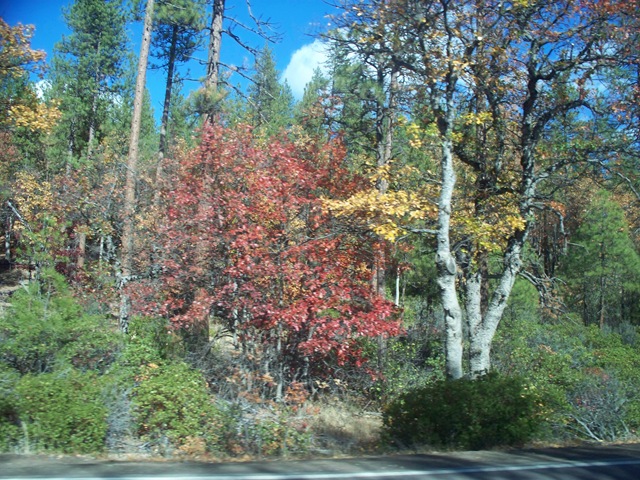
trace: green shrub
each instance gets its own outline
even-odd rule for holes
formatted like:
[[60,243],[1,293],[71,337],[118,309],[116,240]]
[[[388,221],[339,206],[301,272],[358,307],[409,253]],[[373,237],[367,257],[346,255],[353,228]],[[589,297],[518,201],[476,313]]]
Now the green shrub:
[[17,291],[11,298],[12,309],[0,318],[0,361],[23,374],[51,372],[62,365],[71,365],[82,370],[95,370],[104,371],[115,358],[121,342],[121,335],[109,328],[105,319],[101,317],[85,315],[77,301],[73,298],[62,276],[55,272],[46,271],[42,273],[40,282],[33,282],[25,289]]
[[19,380],[19,374],[15,371],[7,368],[0,364],[0,452],[12,450],[17,444],[19,436],[19,426],[17,402],[16,386]]
[[271,408],[260,410],[251,414],[238,409],[234,410],[236,431],[234,436],[229,445],[229,449],[234,453],[264,456],[286,456],[290,454],[303,454],[307,452],[311,443],[311,433],[307,422],[303,417],[299,416],[289,407],[272,405]]
[[503,377],[496,374],[490,374],[477,380],[440,381],[434,384],[406,392],[387,405],[383,413],[383,431],[387,439],[405,447],[423,445],[438,447],[469,449],[482,449],[496,446],[521,445],[530,440],[536,431],[540,421],[539,400],[518,377]]
[[65,453],[89,453],[103,450],[107,426],[106,419],[108,410],[102,405],[100,376],[90,373],[85,373],[70,369],[66,371],[36,375],[29,374],[22,377],[16,385],[17,409],[21,426],[20,430],[21,442],[39,451],[57,451]]
[[440,336],[432,330],[412,327],[403,336],[387,339],[382,358],[382,369],[381,374],[369,390],[370,396],[374,399],[379,400],[392,399],[405,391],[443,379],[444,363],[443,350],[439,340]]
[[172,331],[167,320],[162,318],[142,317],[133,317],[129,324],[129,334],[119,361],[120,366],[136,368],[151,363],[156,363],[175,360],[183,356],[181,337]]
[[161,365],[151,363],[142,367],[136,379],[138,384],[133,391],[133,415],[139,436],[158,446],[162,446],[167,439],[174,447],[179,447],[196,438],[204,440],[209,450],[219,449],[225,437],[225,429],[223,415],[213,403],[206,383],[200,372],[194,370],[184,363],[176,363]]
[[637,387],[640,382],[640,350],[625,342],[620,334],[604,331],[594,325],[586,327],[578,322],[566,322],[554,324],[526,321],[519,321],[500,331],[493,348],[493,365],[502,373],[520,375],[545,397],[544,425],[542,438],[576,438],[594,440],[618,440],[627,438],[640,428],[640,392]]
[[574,433],[576,437],[601,442],[606,441],[611,442],[628,437],[630,433],[628,422],[628,395],[623,386],[617,379],[601,371],[594,369],[589,376],[585,376],[583,381],[576,385],[568,394],[572,408],[568,411],[566,424],[569,431]]

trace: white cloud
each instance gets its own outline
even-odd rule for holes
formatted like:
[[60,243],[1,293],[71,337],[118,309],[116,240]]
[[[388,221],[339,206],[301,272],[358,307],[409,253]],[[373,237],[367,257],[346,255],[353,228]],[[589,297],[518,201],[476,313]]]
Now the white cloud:
[[47,92],[51,89],[51,82],[47,80],[40,80],[34,83],[34,89],[37,97],[40,101],[44,100]]
[[293,53],[289,62],[282,75],[283,80],[287,81],[296,99],[302,98],[306,84],[310,81],[316,68],[320,67],[322,71],[326,70],[325,62],[328,56],[327,45],[319,40],[315,40],[313,43],[305,45],[300,48]]

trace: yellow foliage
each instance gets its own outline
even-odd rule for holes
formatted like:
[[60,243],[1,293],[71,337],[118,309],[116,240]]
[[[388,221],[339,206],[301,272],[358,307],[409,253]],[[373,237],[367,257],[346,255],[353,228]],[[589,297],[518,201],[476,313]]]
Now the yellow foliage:
[[14,27],[10,26],[0,17],[0,77],[12,77],[17,78],[23,75],[27,68],[44,60],[46,55],[44,51],[31,49],[30,44],[34,29],[33,25],[26,25],[18,24]]
[[532,0],[513,0],[513,5],[516,7],[522,8],[526,8],[532,5]]
[[430,137],[438,136],[438,132],[435,123],[424,127],[415,122],[410,122],[405,116],[400,116],[397,120],[398,126],[403,128],[409,144],[412,148],[417,149],[422,148]]
[[359,192],[344,200],[323,199],[324,206],[339,218],[347,216],[359,218],[373,231],[381,237],[390,241],[394,241],[400,236],[406,233],[406,228],[418,221],[424,220],[435,215],[436,209],[434,205],[428,198],[425,191],[389,190],[383,193],[375,188],[376,183],[381,180],[391,181],[395,178],[407,178],[420,172],[415,167],[407,166],[393,170],[393,165],[389,163],[378,168],[370,178],[372,188]]
[[468,113],[463,115],[461,119],[464,125],[474,125],[479,126],[489,122],[492,120],[493,116],[491,112],[485,112],[473,113]]
[[506,241],[514,232],[525,228],[525,222],[520,214],[516,196],[513,194],[491,197],[490,206],[486,205],[481,215],[476,214],[475,207],[468,203],[455,211],[452,223],[460,235],[472,237],[477,253],[495,253],[504,249]]
[[[30,224],[35,223],[42,219],[54,203],[54,196],[52,188],[49,182],[39,180],[36,176],[28,172],[22,172],[16,173],[15,190],[14,198],[23,218]],[[15,228],[22,229],[23,225],[17,224]]]
[[61,112],[58,108],[57,104],[49,105],[38,101],[35,106],[27,105],[12,105],[9,110],[10,117],[15,126],[22,127],[34,132],[50,133],[53,128],[61,116]]
[[61,253],[64,249],[65,237],[64,232],[67,225],[60,221],[60,212],[54,197],[54,190],[49,182],[39,180],[35,175],[27,172],[18,172],[14,186],[14,198],[21,217],[20,221],[15,224],[14,229],[19,232],[20,240],[18,257],[26,255],[26,261],[39,263],[43,265],[50,264],[61,258]]

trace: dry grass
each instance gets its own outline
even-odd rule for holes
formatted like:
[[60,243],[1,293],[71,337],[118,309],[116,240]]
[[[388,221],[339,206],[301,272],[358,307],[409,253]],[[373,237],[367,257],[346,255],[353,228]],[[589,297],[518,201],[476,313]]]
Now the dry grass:
[[330,403],[324,401],[307,404],[306,408],[311,414],[309,422],[309,429],[312,434],[316,452],[328,455],[374,453],[378,448],[380,441],[380,433],[382,425],[382,419],[380,413],[365,411],[355,404],[343,401],[334,401]]

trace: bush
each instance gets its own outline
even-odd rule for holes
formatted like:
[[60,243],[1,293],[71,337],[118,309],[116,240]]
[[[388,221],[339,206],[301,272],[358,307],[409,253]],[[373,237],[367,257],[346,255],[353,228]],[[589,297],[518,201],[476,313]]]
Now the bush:
[[180,336],[174,333],[166,319],[149,317],[133,317],[129,324],[129,335],[119,361],[120,366],[137,368],[143,365],[176,360],[184,356],[182,349],[182,342]]
[[271,405],[258,408],[254,405],[244,410],[237,403],[232,410],[234,416],[235,434],[229,443],[229,449],[232,453],[265,456],[286,456],[292,454],[302,454],[307,453],[311,443],[311,434],[305,413],[301,411],[296,412],[288,406],[281,406]]
[[50,373],[62,365],[72,365],[79,369],[104,371],[114,359],[120,346],[121,336],[106,325],[106,320],[100,317],[85,315],[77,301],[73,298],[62,276],[55,272],[43,272],[40,281],[31,283],[28,288],[17,291],[11,298],[12,309],[0,318],[0,361],[23,374]]
[[373,399],[384,401],[393,398],[405,391],[444,379],[444,358],[441,353],[443,349],[440,343],[440,335],[435,329],[421,326],[415,326],[406,330],[404,335],[386,340],[382,362],[382,369],[381,374],[368,392]]
[[21,441],[29,449],[33,448],[40,451],[53,451],[65,453],[89,453],[103,451],[107,425],[107,409],[102,405],[100,377],[91,373],[84,373],[71,369],[67,371],[48,374],[26,375],[19,380],[16,386],[17,411],[19,416]]
[[618,333],[604,331],[595,326],[586,327],[577,322],[572,323],[544,324],[522,320],[500,331],[493,348],[495,368],[504,373],[520,375],[545,396],[545,414],[544,437],[555,440],[563,437],[593,440],[624,440],[640,429],[640,395],[636,386],[640,383],[640,353],[637,348],[625,342]]
[[142,367],[136,379],[138,385],[134,388],[132,403],[134,420],[137,426],[138,434],[158,447],[168,447],[167,442],[173,447],[179,447],[204,440],[208,450],[218,450],[224,441],[226,431],[223,414],[212,402],[206,383],[202,375],[184,363],[174,363],[159,365],[151,363]]
[[19,380],[19,374],[12,370],[6,368],[0,363],[0,452],[10,450],[16,446],[19,435],[19,425],[17,405],[17,401],[16,386]]
[[539,398],[529,390],[519,377],[503,377],[496,374],[490,374],[477,380],[441,381],[431,385],[406,392],[390,403],[383,412],[383,433],[389,440],[406,447],[425,445],[440,447],[466,449],[482,449],[497,446],[522,445],[533,437],[539,425]]
[[600,370],[593,369],[590,376],[585,376],[584,380],[574,387],[568,395],[571,400],[572,407],[567,415],[567,428],[574,433],[577,437],[600,442],[606,441],[611,442],[621,439],[625,439],[631,434],[627,422],[629,417],[627,404],[628,396],[619,381]]

